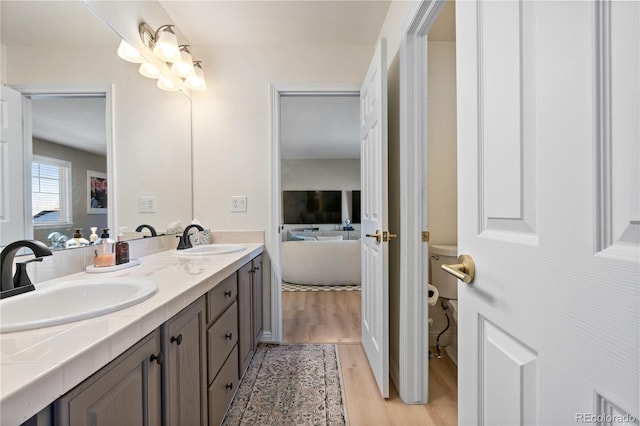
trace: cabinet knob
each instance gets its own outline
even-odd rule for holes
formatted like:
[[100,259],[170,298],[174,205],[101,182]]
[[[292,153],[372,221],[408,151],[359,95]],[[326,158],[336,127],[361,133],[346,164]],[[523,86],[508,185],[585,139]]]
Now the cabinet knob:
[[256,271],[257,271],[261,268],[258,266],[257,266],[253,269]]
[[229,333],[225,335],[225,339],[230,340],[231,340],[233,336],[232,337],[232,333]]
[[183,336],[182,335],[181,333],[176,336],[172,336],[170,340],[171,343],[176,342],[178,346],[181,345]]
[[233,383],[228,383],[230,384],[226,384],[225,388],[228,389],[233,389]]
[[152,354],[149,359],[149,362],[154,362],[155,360],[158,365],[162,364],[164,360],[164,356],[162,352],[159,352],[158,355]]
[[230,291],[225,291],[224,294],[226,297],[230,297],[232,296],[232,292]]

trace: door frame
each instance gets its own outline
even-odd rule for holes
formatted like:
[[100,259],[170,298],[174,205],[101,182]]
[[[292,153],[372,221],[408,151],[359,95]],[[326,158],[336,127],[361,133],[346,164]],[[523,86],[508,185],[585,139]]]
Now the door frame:
[[426,404],[429,400],[428,381],[429,337],[427,292],[428,274],[428,245],[422,241],[422,231],[428,230],[427,217],[427,134],[428,124],[424,118],[427,114],[427,52],[425,48],[429,31],[447,2],[440,0],[424,0],[412,6],[403,25],[400,49],[400,197],[402,205],[400,211],[400,249],[403,254],[400,259],[400,322],[399,382],[398,391],[401,398],[406,404]]
[[[109,179],[109,185],[113,193],[117,193],[117,177],[115,171],[116,160],[115,156],[114,113],[114,84],[94,85],[52,85],[30,84],[17,84],[8,86],[21,93],[21,95],[29,101],[23,101],[23,133],[25,176],[28,189],[31,185],[32,140],[27,138],[27,134],[31,135],[32,115],[30,101],[33,96],[48,96],[55,97],[93,95],[105,96],[105,132],[107,156],[107,175]],[[108,222],[110,229],[117,229],[116,206],[117,202],[116,197],[111,197],[107,206]],[[25,225],[25,230],[33,239],[33,222]],[[31,200],[29,199],[25,201],[25,211],[31,211]]]
[[360,87],[356,85],[346,85],[342,86],[329,84],[295,84],[273,83],[270,86],[270,162],[269,185],[269,224],[266,236],[266,248],[270,258],[271,266],[271,276],[270,315],[271,319],[270,330],[265,330],[261,339],[262,342],[282,343],[283,335],[282,290],[282,263],[280,246],[281,242],[281,219],[280,215],[281,195],[280,110],[280,99],[282,95],[290,94],[301,95],[347,95],[360,94]]

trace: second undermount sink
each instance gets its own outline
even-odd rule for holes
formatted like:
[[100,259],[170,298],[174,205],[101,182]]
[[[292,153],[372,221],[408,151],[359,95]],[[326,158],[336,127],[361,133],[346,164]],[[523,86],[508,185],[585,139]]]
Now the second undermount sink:
[[175,250],[171,253],[175,255],[175,256],[184,257],[201,256],[223,254],[241,251],[245,250],[247,246],[236,244],[206,244],[196,246],[189,249],[179,250]]
[[23,294],[0,300],[0,333],[19,331],[52,326],[95,317],[114,312],[139,303],[151,297],[157,292],[158,288],[154,282],[146,279],[124,278],[104,278],[62,282],[43,289],[38,289],[36,283],[36,290]]

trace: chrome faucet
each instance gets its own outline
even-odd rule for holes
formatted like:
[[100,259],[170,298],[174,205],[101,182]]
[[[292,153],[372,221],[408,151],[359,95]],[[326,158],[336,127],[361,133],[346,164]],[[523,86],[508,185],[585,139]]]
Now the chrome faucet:
[[177,249],[178,250],[188,249],[193,247],[192,246],[191,241],[189,235],[189,231],[193,228],[195,228],[202,232],[205,229],[201,226],[196,224],[192,224],[188,226],[187,226],[184,231],[182,236],[178,236],[180,239]]
[[[140,232],[145,228],[146,228],[151,232],[151,236],[157,236],[157,233],[154,227],[150,225],[146,224],[141,224],[143,225],[139,225],[135,230],[136,232]],[[143,237],[147,237],[146,235]]]
[[[28,263],[35,262],[42,262],[42,257],[52,255],[51,251],[46,245],[39,241],[33,240],[20,240],[7,245],[0,254],[0,271],[1,283],[0,299],[35,290],[35,288],[28,277],[26,267]],[[12,277],[13,264],[15,256],[21,248],[30,248],[36,257],[33,259],[16,263],[17,269],[15,275]]]

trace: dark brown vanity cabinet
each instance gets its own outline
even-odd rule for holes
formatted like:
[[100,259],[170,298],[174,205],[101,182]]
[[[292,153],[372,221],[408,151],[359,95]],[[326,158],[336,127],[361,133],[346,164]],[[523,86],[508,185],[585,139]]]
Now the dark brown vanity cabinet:
[[163,372],[163,418],[165,426],[180,425],[206,426],[207,422],[206,395],[206,361],[205,334],[205,301],[203,296],[163,325],[162,330],[163,346],[165,350],[165,356]]
[[162,365],[157,362],[162,360],[160,330],[156,330],[144,338],[123,354],[72,390],[54,403],[54,424],[60,425],[87,426],[115,425],[128,426],[151,426],[160,425],[162,416],[161,373]]
[[153,426],[158,425],[198,425],[203,426],[207,425],[206,390],[205,309],[205,298],[200,298],[117,358],[57,401],[54,405],[55,425],[90,425],[94,426],[131,425]]
[[238,294],[239,316],[239,372],[242,377],[246,368],[254,353],[263,331],[262,316],[263,316],[262,309],[262,255],[259,255],[238,270]]
[[207,294],[207,318],[208,394],[209,425],[216,426],[220,424],[237,388],[239,382],[238,363],[238,304],[237,300],[238,290],[238,273],[234,272]]
[[[96,426],[216,425],[220,424],[235,393],[241,378],[262,334],[262,255],[259,255],[218,284],[206,294],[191,304],[107,365],[53,403],[53,424],[63,426],[89,425]],[[27,424],[51,424],[46,409]]]

